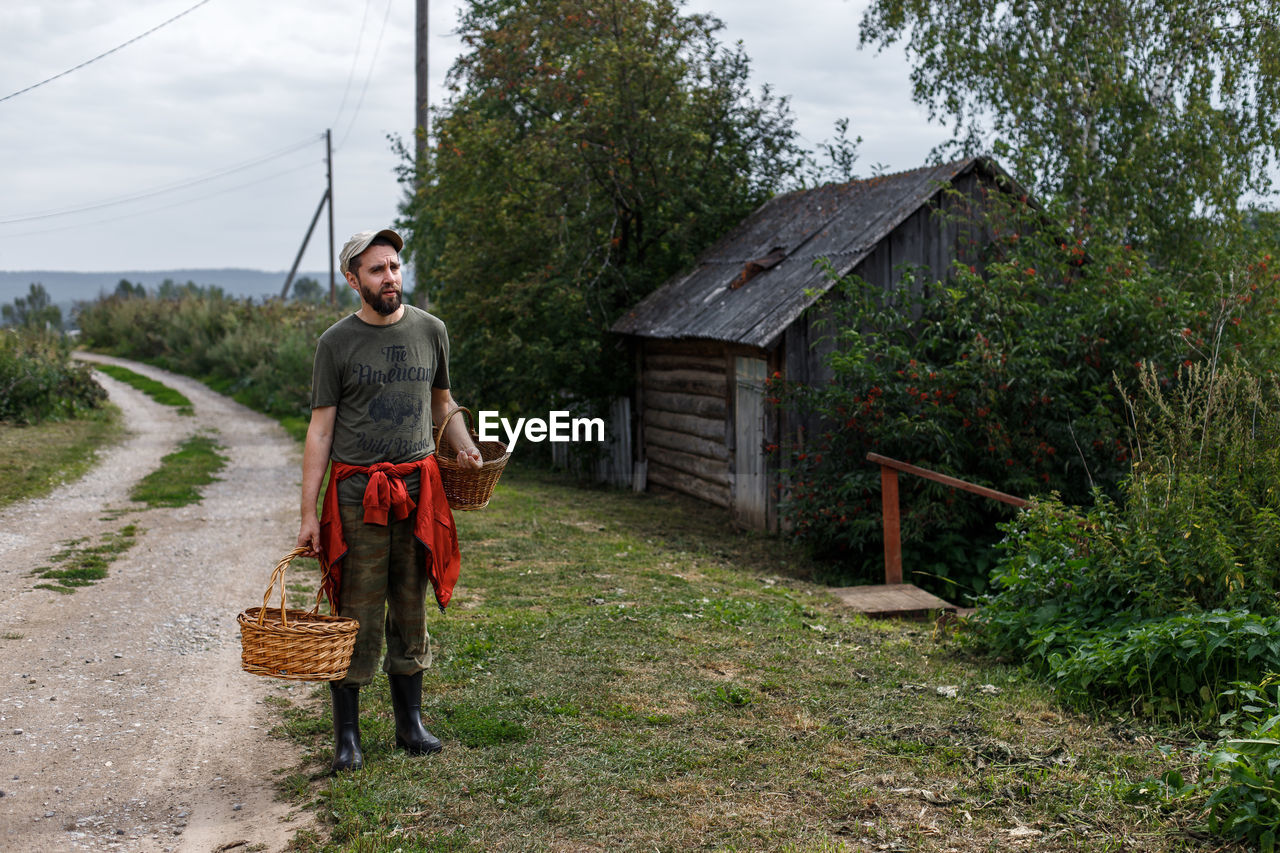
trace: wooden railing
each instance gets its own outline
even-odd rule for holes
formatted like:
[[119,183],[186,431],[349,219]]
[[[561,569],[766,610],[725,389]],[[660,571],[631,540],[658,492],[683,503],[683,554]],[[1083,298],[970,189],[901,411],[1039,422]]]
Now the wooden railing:
[[1015,496],[873,453],[867,453],[867,460],[880,466],[882,487],[882,504],[886,584],[902,584],[902,568],[898,487],[898,471],[913,474],[951,487],[1016,506],[1020,508],[1028,505],[1026,500]]

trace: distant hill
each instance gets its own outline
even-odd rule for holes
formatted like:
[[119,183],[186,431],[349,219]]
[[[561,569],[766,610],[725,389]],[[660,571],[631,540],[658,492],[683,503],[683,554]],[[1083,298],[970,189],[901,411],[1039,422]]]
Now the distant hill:
[[[232,296],[258,298],[280,294],[288,271],[275,272],[238,268],[222,269],[184,269],[148,271],[76,272],[54,271],[0,271],[0,304],[11,303],[15,298],[26,296],[31,283],[38,282],[43,284],[54,302],[66,308],[77,301],[95,300],[100,294],[112,292],[121,278],[140,283],[152,290],[168,278],[181,285],[190,281],[203,286],[216,285]],[[300,270],[296,277],[310,276],[327,286],[329,273]],[[339,277],[338,286],[345,286]]]

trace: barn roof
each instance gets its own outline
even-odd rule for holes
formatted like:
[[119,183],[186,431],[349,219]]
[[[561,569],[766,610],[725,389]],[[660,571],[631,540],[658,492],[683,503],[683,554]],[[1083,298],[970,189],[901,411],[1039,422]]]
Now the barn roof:
[[971,158],[941,165],[779,195],[764,204],[700,256],[693,269],[667,281],[619,319],[612,331],[643,337],[673,339],[688,338],[717,340],[766,348],[834,283],[814,261],[826,257],[840,276],[848,273],[900,224],[928,202],[947,184],[978,167],[1003,174],[991,160]]

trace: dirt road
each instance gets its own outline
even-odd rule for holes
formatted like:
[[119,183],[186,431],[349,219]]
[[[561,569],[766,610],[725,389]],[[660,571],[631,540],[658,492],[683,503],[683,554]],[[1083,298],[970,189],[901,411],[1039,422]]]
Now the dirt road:
[[[281,850],[308,818],[275,800],[272,785],[280,773],[300,770],[294,748],[266,734],[275,714],[263,700],[275,696],[294,703],[309,703],[310,687],[250,676],[239,670],[238,611],[260,602],[273,565],[291,547],[296,534],[299,458],[296,446],[274,422],[212,392],[197,382],[138,364],[90,355],[90,360],[118,362],[180,390],[194,402],[195,417],[186,417],[99,373],[100,381],[125,414],[130,434],[122,444],[104,452],[90,474],[46,497],[0,511],[0,762],[0,849],[17,851],[72,850],[168,851]],[[142,509],[128,499],[129,488],[189,434],[215,430],[229,462],[199,504],[173,509]],[[93,541],[130,523],[140,527],[135,546],[110,566],[106,579],[68,595],[36,587],[33,575],[66,541],[88,537]]]

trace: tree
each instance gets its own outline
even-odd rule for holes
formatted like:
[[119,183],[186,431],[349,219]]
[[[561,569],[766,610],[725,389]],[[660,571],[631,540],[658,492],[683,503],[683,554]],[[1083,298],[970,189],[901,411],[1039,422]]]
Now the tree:
[[318,304],[328,299],[328,293],[321,286],[318,280],[307,276],[299,277],[293,284],[292,297],[296,301]]
[[[317,305],[329,303],[329,290],[313,277],[302,276],[293,283],[290,297],[294,301]],[[347,287],[345,281],[340,283],[335,292],[335,305],[339,307],[351,307],[356,306],[357,301],[353,291]]]
[[1167,249],[1204,230],[1206,219],[1232,218],[1242,194],[1269,190],[1268,170],[1280,151],[1280,61],[1280,34],[1273,0],[1102,0],[1090,3],[1045,0],[993,4],[983,0],[873,0],[862,21],[861,43],[886,46],[905,37],[916,101],[928,106],[932,117],[954,122],[958,147],[971,152],[987,147],[1043,198],[1062,198],[1074,214],[1084,210],[1114,237]]
[[459,31],[466,49],[448,74],[452,98],[437,115],[421,182],[405,166],[406,185],[418,188],[402,209],[417,269],[423,271],[418,293],[450,324],[456,385],[492,405],[537,412],[566,399],[599,402],[620,391],[631,374],[625,355],[607,329],[625,310],[682,267],[724,230],[772,194],[801,163],[787,104],[765,91],[753,98],[747,87],[749,61],[740,48],[725,48],[714,37],[722,25],[711,16],[682,14],[673,0],[473,0],[461,16]]
[[145,287],[141,282],[137,283],[133,283],[123,278],[118,282],[114,291],[114,296],[120,299],[147,298],[147,293]]
[[62,323],[61,309],[53,303],[50,296],[42,283],[30,283],[28,297],[17,297],[12,303],[0,307],[0,314],[3,318],[5,325],[21,328],[41,330],[60,330]]

